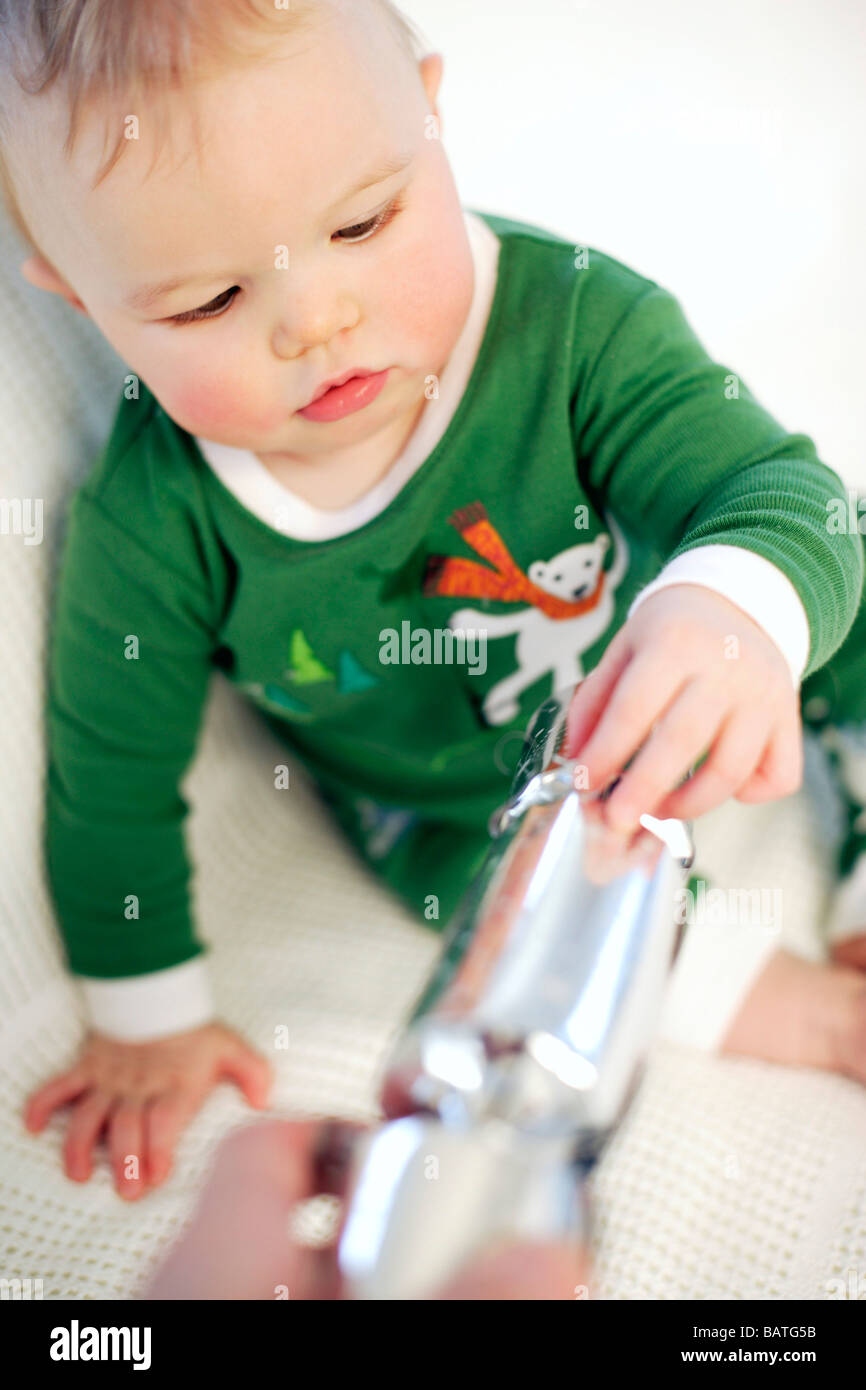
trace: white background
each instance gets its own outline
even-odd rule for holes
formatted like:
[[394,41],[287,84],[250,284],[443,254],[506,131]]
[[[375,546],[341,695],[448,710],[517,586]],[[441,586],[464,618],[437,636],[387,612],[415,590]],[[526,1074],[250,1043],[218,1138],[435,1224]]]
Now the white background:
[[541,225],[577,243],[597,247],[672,291],[710,354],[733,369],[787,430],[811,435],[823,459],[849,483],[866,486],[866,296],[864,262],[866,243],[866,0],[604,0],[405,0],[401,7],[446,62],[440,98],[444,141],[464,204]]

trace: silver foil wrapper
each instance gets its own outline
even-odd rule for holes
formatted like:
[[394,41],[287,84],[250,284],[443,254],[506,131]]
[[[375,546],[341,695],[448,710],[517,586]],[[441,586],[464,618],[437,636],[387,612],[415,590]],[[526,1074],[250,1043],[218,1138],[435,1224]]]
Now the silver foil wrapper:
[[575,787],[575,764],[560,754],[573,687],[546,700],[532,716],[507,803],[490,819],[491,845],[481,869],[456,910],[437,965],[385,1067],[382,1102],[386,1122],[364,1140],[355,1156],[338,1254],[346,1294],[359,1299],[428,1299],[494,1240],[592,1240],[585,1179],[626,1111],[640,1079],[680,937],[677,903],[694,856],[690,832],[684,823],[641,817],[641,830],[627,841],[603,825],[603,796],[590,796]]

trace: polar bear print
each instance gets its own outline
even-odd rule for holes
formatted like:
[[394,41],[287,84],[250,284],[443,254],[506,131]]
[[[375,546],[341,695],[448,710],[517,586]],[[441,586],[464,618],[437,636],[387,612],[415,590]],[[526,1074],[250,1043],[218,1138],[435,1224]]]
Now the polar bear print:
[[[519,713],[519,695],[549,670],[552,675],[551,694],[572,685],[584,677],[581,655],[601,637],[613,620],[616,591],[627,568],[629,556],[627,543],[616,521],[608,512],[604,517],[615,544],[614,563],[605,575],[598,603],[588,611],[572,618],[551,618],[541,608],[531,605],[503,615],[466,608],[458,609],[450,617],[448,626],[457,636],[472,631],[485,633],[489,639],[517,635],[515,651],[517,669],[490,689],[483,702],[483,715],[490,725],[506,724]],[[529,579],[550,595],[572,603],[590,594],[596,586],[611,539],[603,531],[590,543],[579,544],[562,551],[548,561],[535,560],[527,571]]]

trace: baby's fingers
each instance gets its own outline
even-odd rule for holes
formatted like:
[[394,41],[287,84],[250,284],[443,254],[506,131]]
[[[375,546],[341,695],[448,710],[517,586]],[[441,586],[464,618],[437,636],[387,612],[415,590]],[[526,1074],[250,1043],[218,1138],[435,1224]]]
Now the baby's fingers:
[[145,1134],[144,1143],[147,1163],[146,1176],[149,1183],[155,1187],[164,1181],[171,1169],[172,1159],[180,1134],[199,1108],[203,1097],[188,1091],[174,1091],[162,1095],[151,1101],[145,1113]]
[[51,1080],[30,1096],[25,1104],[24,1115],[25,1125],[30,1131],[36,1133],[43,1129],[52,1113],[83,1093],[90,1083],[84,1069],[79,1065],[69,1071]]
[[264,1108],[267,1104],[274,1076],[273,1069],[265,1058],[245,1044],[239,1042],[234,1046],[230,1046],[220,1058],[218,1064],[218,1078],[234,1081],[242,1091],[250,1104],[257,1108]]
[[143,1195],[146,1187],[146,1179],[144,1149],[144,1101],[128,1099],[119,1102],[110,1117],[108,1144],[117,1193],[126,1200],[134,1200]]
[[736,795],[737,800],[747,803],[757,803],[787,796],[797,791],[801,785],[803,772],[803,752],[801,727],[797,716],[791,716],[771,737],[760,763]]
[[760,761],[767,744],[767,731],[765,719],[754,712],[732,715],[722,727],[706,761],[695,774],[663,800],[655,814],[663,818],[694,819],[708,812],[738,793],[738,789],[747,781]]
[[103,1130],[114,1098],[106,1092],[94,1091],[76,1105],[71,1116],[63,1151],[65,1167],[68,1176],[77,1181],[88,1181],[92,1171],[92,1151]]
[[622,769],[647,738],[655,722],[676,696],[686,678],[681,665],[660,660],[657,655],[637,655],[627,666],[615,686],[597,726],[583,747],[575,746],[571,754],[585,768],[590,791],[601,791]]
[[567,716],[563,754],[567,759],[585,742],[596,726],[612,689],[621,676],[633,653],[623,627],[614,638],[605,651],[600,661],[578,686],[571,701]]
[[[641,813],[654,814],[662,798],[674,788],[713,740],[728,708],[728,697],[721,692],[710,693],[702,682],[693,681],[658,722],[643,747],[622,777],[605,807],[605,820],[612,828],[625,832],[636,829]],[[719,801],[730,795],[734,787],[721,785],[717,788]],[[742,768],[736,786],[740,785],[744,775],[754,764]]]

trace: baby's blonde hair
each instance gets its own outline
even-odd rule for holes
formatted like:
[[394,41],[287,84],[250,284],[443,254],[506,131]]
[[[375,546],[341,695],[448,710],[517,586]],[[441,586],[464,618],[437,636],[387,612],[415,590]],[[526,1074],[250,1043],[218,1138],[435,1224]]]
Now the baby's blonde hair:
[[[20,209],[5,151],[10,149],[15,131],[16,95],[38,96],[57,82],[64,91],[69,118],[63,153],[69,158],[79,132],[83,112],[91,101],[105,102],[117,112],[115,143],[97,172],[94,187],[104,179],[120,158],[128,138],[123,116],[142,110],[142,100],[162,89],[180,89],[204,65],[225,66],[252,61],[261,56],[263,42],[275,33],[304,33],[321,9],[321,0],[0,0],[0,194],[14,225],[27,244],[36,245]],[[417,61],[424,43],[420,32],[391,0],[369,0],[382,12],[401,47]],[[259,41],[245,48],[242,37],[256,34]]]

